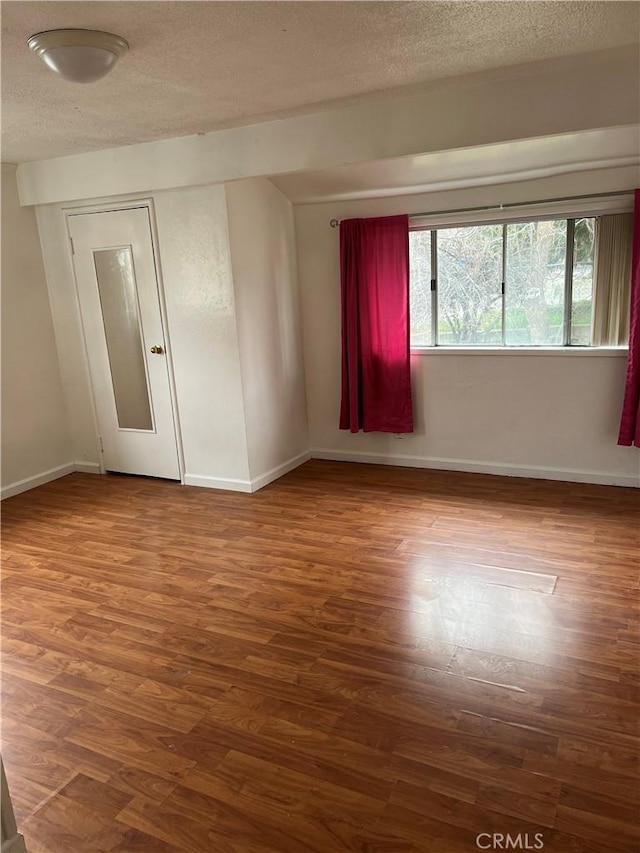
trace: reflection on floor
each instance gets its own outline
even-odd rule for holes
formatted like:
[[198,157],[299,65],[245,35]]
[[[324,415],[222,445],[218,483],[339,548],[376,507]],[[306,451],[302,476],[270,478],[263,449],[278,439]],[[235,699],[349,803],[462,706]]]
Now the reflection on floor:
[[281,853],[349,851],[464,853],[505,843],[506,834],[546,853],[607,853],[637,849],[638,750],[638,493],[626,489],[312,461],[255,495],[216,492],[152,480],[75,474],[3,503],[3,754],[18,820],[30,853],[169,853]]

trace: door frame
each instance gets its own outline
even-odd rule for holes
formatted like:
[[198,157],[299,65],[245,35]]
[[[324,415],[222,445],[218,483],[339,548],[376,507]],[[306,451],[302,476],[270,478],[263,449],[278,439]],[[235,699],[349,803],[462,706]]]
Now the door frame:
[[185,484],[185,463],[174,370],[163,279],[160,258],[159,243],[153,198],[144,198],[115,202],[106,202],[95,204],[67,206],[61,207],[64,216],[68,250],[73,278],[75,300],[82,333],[84,366],[89,378],[96,438],[100,461],[100,474],[106,474],[93,381],[89,365],[88,350],[84,323],[80,306],[79,289],[74,260],[74,254],[69,227],[69,216],[124,211],[138,209],[146,209],[148,216],[161,322],[163,331],[172,415],[178,461],[178,468],[181,486]]

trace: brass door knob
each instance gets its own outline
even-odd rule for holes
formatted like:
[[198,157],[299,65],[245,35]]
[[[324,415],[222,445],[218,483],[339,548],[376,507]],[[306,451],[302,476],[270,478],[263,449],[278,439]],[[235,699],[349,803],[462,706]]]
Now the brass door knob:
[[163,347],[158,345],[159,346],[152,346],[149,351],[153,354],[162,354],[163,352]]

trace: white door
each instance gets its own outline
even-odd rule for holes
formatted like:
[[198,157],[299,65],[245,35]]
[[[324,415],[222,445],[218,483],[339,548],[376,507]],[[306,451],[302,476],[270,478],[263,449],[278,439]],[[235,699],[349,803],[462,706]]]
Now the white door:
[[110,212],[72,214],[68,216],[79,300],[102,445],[105,468],[110,471],[180,479],[179,467],[167,361],[148,208],[140,207]]

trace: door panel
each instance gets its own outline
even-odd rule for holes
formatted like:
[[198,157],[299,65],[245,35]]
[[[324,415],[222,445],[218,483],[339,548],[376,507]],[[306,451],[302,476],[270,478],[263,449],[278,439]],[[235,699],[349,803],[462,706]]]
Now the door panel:
[[104,463],[107,470],[175,479],[180,478],[171,395],[149,217],[147,208],[135,208],[104,213],[72,214],[68,216],[69,231],[74,247],[74,265],[92,383],[103,447]]

